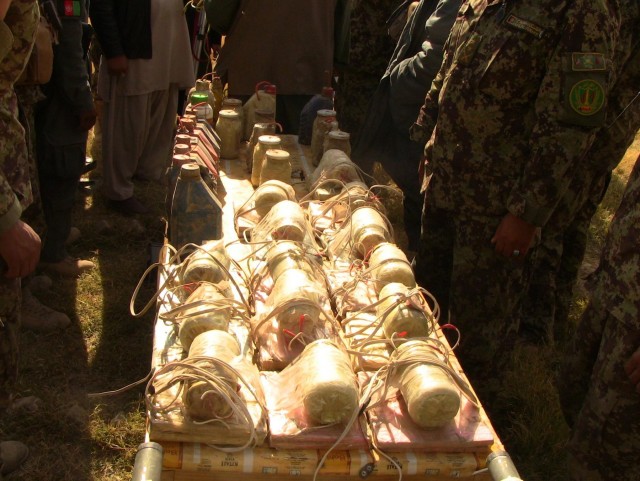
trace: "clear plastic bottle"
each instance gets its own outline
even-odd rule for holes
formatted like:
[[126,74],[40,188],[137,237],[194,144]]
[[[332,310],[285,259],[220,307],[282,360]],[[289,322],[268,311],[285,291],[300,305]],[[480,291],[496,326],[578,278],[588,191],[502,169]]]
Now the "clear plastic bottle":
[[290,160],[290,155],[287,151],[279,149],[271,149],[266,151],[265,158],[262,166],[262,170],[260,176],[260,184],[270,180],[277,180],[289,184],[291,183],[292,166]]
[[242,131],[242,124],[238,113],[232,110],[221,110],[216,125],[216,131],[220,137],[221,148],[220,157],[227,159],[236,159],[239,155],[240,140]]
[[313,165],[317,166],[322,156],[323,152],[324,135],[332,129],[332,125],[336,120],[336,110],[321,109],[318,112],[313,124],[311,144],[311,152]]
[[192,105],[195,111],[196,116],[198,120],[204,120],[211,125],[213,125],[214,117],[213,113],[213,109],[209,102],[209,92],[200,92],[196,91],[191,95],[191,99]]
[[267,151],[271,149],[279,149],[281,145],[281,141],[280,137],[273,135],[264,135],[259,137],[258,142],[255,146],[252,154],[252,161],[251,182],[254,187],[257,187],[260,183],[262,169]]
[[200,244],[206,241],[222,238],[222,206],[215,193],[206,185],[201,176],[199,166],[194,163],[185,163],[181,168],[176,185],[171,204],[171,213],[169,223],[169,241],[177,250],[189,243]]

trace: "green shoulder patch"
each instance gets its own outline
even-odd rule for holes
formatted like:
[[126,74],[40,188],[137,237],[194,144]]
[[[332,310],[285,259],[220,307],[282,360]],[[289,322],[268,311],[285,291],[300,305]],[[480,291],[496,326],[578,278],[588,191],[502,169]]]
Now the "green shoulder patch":
[[569,104],[574,111],[580,115],[585,116],[591,116],[599,112],[603,107],[605,103],[605,91],[602,85],[597,81],[590,79],[585,79],[577,82],[571,87],[569,94]]
[[604,55],[599,53],[584,53],[574,52],[571,54],[572,70],[575,71],[606,71],[606,63]]

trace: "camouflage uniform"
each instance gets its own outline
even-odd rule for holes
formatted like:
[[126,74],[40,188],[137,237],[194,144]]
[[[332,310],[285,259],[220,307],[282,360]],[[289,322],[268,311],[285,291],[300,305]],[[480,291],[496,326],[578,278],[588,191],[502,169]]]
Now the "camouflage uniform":
[[431,175],[425,199],[422,240],[416,261],[416,276],[423,286],[432,291],[449,312],[450,321],[461,330],[462,340],[458,352],[462,365],[482,397],[494,390],[487,380],[500,381],[495,374],[506,366],[518,326],[513,314],[526,277],[523,264],[497,254],[490,240],[507,212],[537,227],[546,224],[604,119],[604,107],[610,83],[610,64],[619,29],[617,1],[591,2],[586,0],[554,1],[470,0],[463,4],[451,32],[442,67],[433,83],[412,132],[413,139],[425,141],[426,173]]
[[370,171],[374,161],[380,162],[388,174],[403,192],[404,226],[409,242],[408,249],[416,251],[420,234],[420,218],[422,203],[419,179],[417,173],[424,143],[413,142],[409,137],[409,130],[417,115],[425,94],[441,65],[444,45],[462,0],[449,0],[429,1],[423,0],[418,6],[404,28],[385,72],[371,101],[359,140],[354,146],[353,158],[365,171]]
[[44,99],[42,92],[39,85],[16,85],[14,89],[17,95],[20,113],[20,121],[24,128],[30,169],[30,179],[33,199],[31,204],[23,213],[22,220],[35,230],[39,236],[43,235],[46,227],[42,207],[39,185],[36,152],[35,111],[37,103]]
[[42,202],[47,228],[41,255],[41,262],[57,263],[68,256],[64,245],[71,227],[71,215],[75,197],[86,160],[86,145],[88,132],[79,128],[79,114],[94,111],[94,107],[82,42],[82,24],[86,17],[85,0],[55,0],[62,26],[54,52],[53,78],[43,88],[46,99],[38,105],[36,113],[37,155]]
[[570,420],[576,419],[572,437],[568,447],[570,472],[574,481],[634,481],[640,479],[640,395],[624,372],[624,364],[640,346],[640,248],[638,242],[640,235],[640,157],[629,179],[628,185],[610,228],[605,244],[590,303],[585,312],[561,370],[558,385],[564,410]]
[[388,59],[393,51],[394,43],[387,33],[385,22],[397,4],[397,0],[352,0],[349,28],[348,57],[344,66],[340,66],[342,70],[336,92],[335,105],[341,130],[351,133],[351,141],[353,146],[356,142],[369,104],[378,85],[379,80],[386,68]]
[[[0,21],[0,133],[0,212],[0,231],[6,231],[19,220],[23,210],[31,203],[32,199],[27,152],[23,128],[18,119],[18,107],[13,85],[23,71],[32,49],[39,16],[39,10],[36,0],[12,0],[4,21]],[[19,324],[20,298],[20,279],[7,279],[0,274],[0,407],[5,406],[9,399],[9,395],[17,374],[17,329]]]
[[522,304],[520,335],[535,342],[547,341],[553,336],[556,342],[564,342],[568,328],[568,311],[579,268],[583,260],[590,222],[604,193],[612,170],[622,158],[640,128],[640,101],[628,105],[637,93],[640,82],[640,54],[638,47],[640,32],[637,27],[640,17],[640,6],[632,1],[625,10],[615,58],[617,80],[609,95],[607,111],[607,127],[600,130],[580,169],[580,175],[575,177],[551,218],[542,231],[541,243],[530,260],[532,266],[531,283]]

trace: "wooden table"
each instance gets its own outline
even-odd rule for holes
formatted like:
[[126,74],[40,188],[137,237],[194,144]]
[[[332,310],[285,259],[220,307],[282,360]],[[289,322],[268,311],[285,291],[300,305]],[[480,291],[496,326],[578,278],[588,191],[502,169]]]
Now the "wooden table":
[[[322,454],[320,450],[300,449],[275,450],[268,447],[257,447],[238,453],[224,453],[199,442],[179,442],[163,435],[165,439],[159,440],[157,433],[149,423],[147,440],[160,442],[164,449],[162,481],[191,481],[230,480],[272,481],[291,478],[310,480]],[[484,424],[490,431],[494,440],[494,445],[470,449],[449,448],[447,452],[392,452],[392,456],[402,467],[403,476],[408,476],[412,479],[427,479],[431,481],[447,480],[452,478],[482,481],[490,481],[491,477],[484,468],[486,456],[493,450],[503,449],[484,411],[480,407],[480,415]],[[397,467],[370,450],[333,451],[319,473],[318,479],[335,481],[348,481],[368,477],[389,481],[398,479]],[[225,243],[237,240],[234,224],[234,211],[255,191],[249,182],[244,153],[237,160],[222,160],[220,165],[222,187],[220,191],[224,206],[223,226]],[[154,367],[159,367],[172,360],[181,358],[181,349],[169,340],[172,329],[162,322],[156,322],[152,363]],[[283,148],[291,153],[294,171],[300,169],[308,179],[312,169],[308,147],[299,145],[294,136],[283,136]],[[292,182],[299,196],[309,191],[307,182],[299,179]],[[451,363],[458,372],[465,376],[454,357]],[[158,306],[159,312],[167,308],[161,300]],[[161,256],[167,256],[166,248]],[[164,282],[162,273],[159,282]]]

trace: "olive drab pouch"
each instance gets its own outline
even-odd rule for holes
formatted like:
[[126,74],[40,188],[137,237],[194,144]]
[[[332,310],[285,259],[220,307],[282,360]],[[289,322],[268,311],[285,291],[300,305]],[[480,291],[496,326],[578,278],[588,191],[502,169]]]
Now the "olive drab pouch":
[[586,127],[598,127],[604,125],[605,117],[608,86],[608,71],[607,60],[603,54],[596,53],[570,52],[564,56],[562,68],[563,72],[562,91],[563,108],[560,117],[563,122]]

